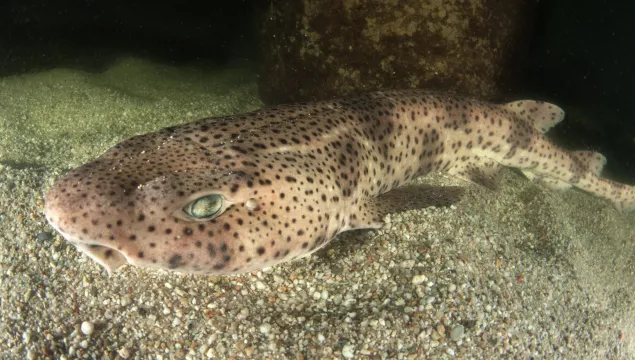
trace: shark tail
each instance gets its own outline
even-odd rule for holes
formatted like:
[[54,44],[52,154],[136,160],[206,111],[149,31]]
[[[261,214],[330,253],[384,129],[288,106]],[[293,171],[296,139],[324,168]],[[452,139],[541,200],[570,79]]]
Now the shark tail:
[[[501,164],[519,168],[530,180],[539,182],[552,189],[559,190],[566,190],[572,187],[576,187],[608,200],[621,212],[635,211],[635,187],[615,182],[601,177],[602,170],[606,163],[606,159],[602,154],[591,151],[580,151],[566,152],[562,150],[557,150],[563,152],[558,155],[563,159],[570,158],[569,171],[564,174],[551,172],[545,168],[525,167],[518,163],[508,164]],[[564,111],[556,105],[539,101],[521,100],[499,105],[516,118],[526,122],[539,132],[544,133],[563,120],[565,115]],[[535,143],[534,148],[546,145]]]
[[635,210],[635,186],[629,186],[623,185],[622,195],[619,199],[612,201],[614,206],[622,213],[630,212]]

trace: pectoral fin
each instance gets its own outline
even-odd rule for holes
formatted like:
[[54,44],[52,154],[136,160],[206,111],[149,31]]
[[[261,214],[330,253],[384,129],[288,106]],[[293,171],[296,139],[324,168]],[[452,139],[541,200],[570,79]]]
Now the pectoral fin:
[[497,163],[486,158],[475,156],[475,157],[455,165],[450,170],[449,168],[448,173],[463,180],[483,186],[491,190],[495,190],[498,188],[500,180],[500,172],[501,166]]
[[558,179],[551,177],[546,176],[543,174],[538,174],[530,170],[521,169],[520,171],[531,181],[542,185],[549,189],[557,191],[565,191],[571,188],[572,185]]
[[418,209],[434,206],[448,206],[458,201],[463,193],[465,188],[450,186],[444,187],[424,185],[412,185],[394,189],[377,197],[364,200],[359,203],[356,210],[351,214],[349,227],[353,229],[360,228],[380,228],[383,224],[383,218],[388,214],[402,212],[409,210]]

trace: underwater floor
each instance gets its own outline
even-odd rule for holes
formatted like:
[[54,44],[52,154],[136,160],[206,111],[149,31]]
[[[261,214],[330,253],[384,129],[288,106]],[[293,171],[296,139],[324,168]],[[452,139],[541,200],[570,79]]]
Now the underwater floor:
[[[384,230],[347,232],[327,248],[305,259],[237,277],[189,276],[127,266],[111,276],[55,233],[42,216],[43,193],[66,171],[93,158],[125,137],[205,117],[243,112],[261,107],[253,75],[241,65],[205,72],[159,65],[140,59],[122,59],[101,75],[62,69],[0,79],[0,325],[0,358],[123,358],[127,359],[268,358],[285,359],[338,358],[416,359],[421,358],[597,358],[632,359],[635,355],[635,214],[620,214],[604,201],[578,191],[555,193],[531,183],[515,172],[506,169],[501,189],[495,193],[469,184],[465,198],[453,207],[393,214]],[[437,184],[460,185],[462,181],[438,175],[418,180]]]

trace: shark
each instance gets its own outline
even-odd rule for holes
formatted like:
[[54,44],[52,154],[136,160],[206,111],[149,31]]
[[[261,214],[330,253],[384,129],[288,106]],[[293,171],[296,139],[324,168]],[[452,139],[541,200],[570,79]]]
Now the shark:
[[408,185],[415,177],[440,171],[493,190],[497,188],[502,167],[518,168],[531,180],[560,191],[573,187],[608,200],[621,212],[635,209],[635,188],[600,177],[606,158],[593,151],[567,151],[552,143],[544,134],[564,118],[564,111],[556,105],[540,101],[523,100],[497,104],[439,92],[419,90],[396,90],[365,93],[331,100],[274,106],[243,114],[205,119],[125,139],[92,161],[67,173],[46,193],[44,212],[48,222],[68,241],[111,273],[126,264],[186,273],[228,275],[248,272],[307,256],[328,244],[340,233],[351,229],[380,228],[387,214],[432,206],[446,206],[460,201],[464,186]]

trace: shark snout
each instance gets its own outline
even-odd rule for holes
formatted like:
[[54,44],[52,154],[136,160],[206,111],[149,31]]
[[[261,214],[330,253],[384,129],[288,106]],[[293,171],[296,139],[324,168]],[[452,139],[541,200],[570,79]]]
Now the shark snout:
[[86,199],[81,191],[69,192],[65,179],[64,179],[48,191],[45,197],[44,215],[51,226],[61,234],[63,238],[79,250],[104,267],[109,273],[129,262],[126,254],[136,250],[130,246],[124,247],[114,239],[119,238],[129,238],[126,229],[117,225],[117,221],[110,221],[106,218],[98,216],[103,212],[95,211],[94,204],[100,204],[100,208],[109,200],[92,198],[92,202]]

